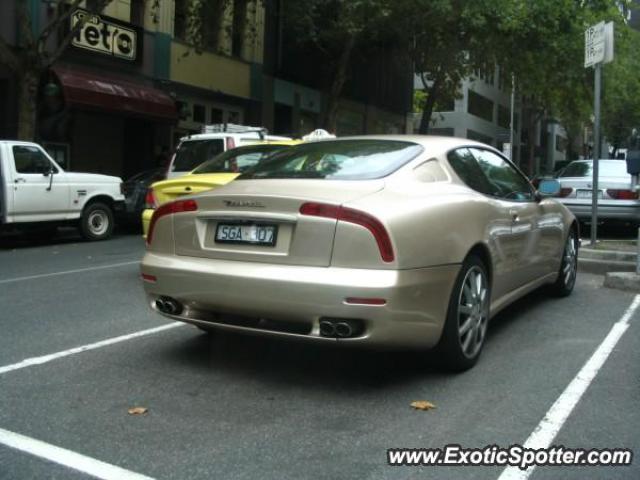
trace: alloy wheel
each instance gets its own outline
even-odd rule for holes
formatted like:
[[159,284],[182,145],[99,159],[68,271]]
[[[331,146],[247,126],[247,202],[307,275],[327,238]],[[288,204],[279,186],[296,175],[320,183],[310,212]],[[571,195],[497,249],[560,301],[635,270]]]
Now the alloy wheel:
[[486,334],[488,319],[489,289],[486,275],[478,266],[474,266],[468,270],[463,281],[458,304],[458,335],[463,354],[468,358],[473,358],[481,348]]

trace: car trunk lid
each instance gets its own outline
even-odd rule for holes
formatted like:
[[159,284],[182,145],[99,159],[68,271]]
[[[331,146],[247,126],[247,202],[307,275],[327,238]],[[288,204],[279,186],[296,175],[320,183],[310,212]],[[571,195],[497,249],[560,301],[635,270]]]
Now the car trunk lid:
[[[288,180],[243,180],[234,182],[223,189],[196,198],[199,210],[191,214],[179,215],[174,220],[175,248],[178,255],[220,259],[311,266],[330,266],[337,219],[303,215],[299,213],[300,207],[306,202],[318,202],[338,206],[381,190],[384,186],[384,180],[352,181],[320,180]],[[243,240],[233,239],[244,227]],[[246,242],[245,237],[253,239],[253,243]],[[229,232],[236,232],[229,239]]]

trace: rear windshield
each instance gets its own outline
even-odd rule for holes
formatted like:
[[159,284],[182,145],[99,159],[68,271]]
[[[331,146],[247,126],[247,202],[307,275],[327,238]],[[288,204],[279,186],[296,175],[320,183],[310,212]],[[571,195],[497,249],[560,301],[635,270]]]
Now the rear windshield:
[[[627,177],[626,162],[613,160],[599,160],[599,177]],[[593,161],[577,161],[569,164],[559,175],[560,178],[569,177],[591,177],[593,174]]]
[[313,142],[299,145],[275,154],[246,172],[238,179],[279,179],[288,178],[354,180],[364,180],[385,177],[416,157],[423,151],[423,147],[417,144],[403,141],[379,140],[340,140]]
[[224,151],[224,139],[209,139],[207,140],[197,140],[185,141],[181,143],[177,150],[172,168],[172,171],[189,172],[201,164],[212,159]]
[[259,145],[247,147],[241,147],[224,152],[213,159],[206,162],[197,167],[192,173],[196,174],[215,173],[225,172],[234,173],[238,172],[242,173],[253,167],[275,152],[287,148],[287,145],[273,145]]

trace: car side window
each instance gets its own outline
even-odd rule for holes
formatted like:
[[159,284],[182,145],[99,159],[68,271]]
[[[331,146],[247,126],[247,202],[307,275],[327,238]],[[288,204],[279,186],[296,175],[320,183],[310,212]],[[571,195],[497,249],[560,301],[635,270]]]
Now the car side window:
[[490,151],[481,149],[471,148],[470,150],[477,160],[478,165],[490,184],[495,196],[512,201],[532,201],[534,198],[534,193],[530,184],[524,176],[520,173],[508,162],[498,155]]
[[13,148],[13,153],[16,171],[21,174],[43,174],[52,171],[57,172],[56,168],[42,151],[35,147],[20,145],[15,145]]
[[468,148],[462,148],[450,152],[447,156],[449,163],[455,172],[465,184],[474,190],[485,195],[496,196],[497,192],[488,180],[475,157]]

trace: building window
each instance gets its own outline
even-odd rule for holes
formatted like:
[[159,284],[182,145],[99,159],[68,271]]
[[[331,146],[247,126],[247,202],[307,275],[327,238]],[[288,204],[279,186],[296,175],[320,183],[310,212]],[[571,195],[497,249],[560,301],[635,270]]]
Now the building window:
[[131,19],[131,23],[138,26],[144,26],[145,1],[146,0],[131,0],[131,13],[130,17]]
[[203,105],[195,104],[193,106],[193,121],[195,122],[202,123],[206,123],[206,113],[205,108]]
[[220,36],[225,7],[225,0],[212,0],[211,2],[203,3],[201,8],[202,28],[202,40],[204,49],[216,51],[220,48]]
[[223,110],[215,107],[211,109],[211,123],[214,124],[219,124],[223,123]]
[[233,5],[232,31],[231,35],[232,49],[232,55],[240,57],[242,54],[246,33],[247,15],[247,5],[249,0],[234,0]]
[[188,40],[186,39],[187,28],[186,30],[187,22],[188,8],[189,0],[175,0],[174,23],[174,37],[184,41]]
[[237,124],[241,123],[240,118],[240,113],[236,111],[229,111],[228,114],[228,123]]
[[472,90],[468,90],[468,112],[487,121],[492,122],[493,120],[493,102],[489,99],[477,93]]
[[503,128],[508,129],[510,128],[510,119],[511,115],[510,108],[500,105],[498,105],[498,125]]

